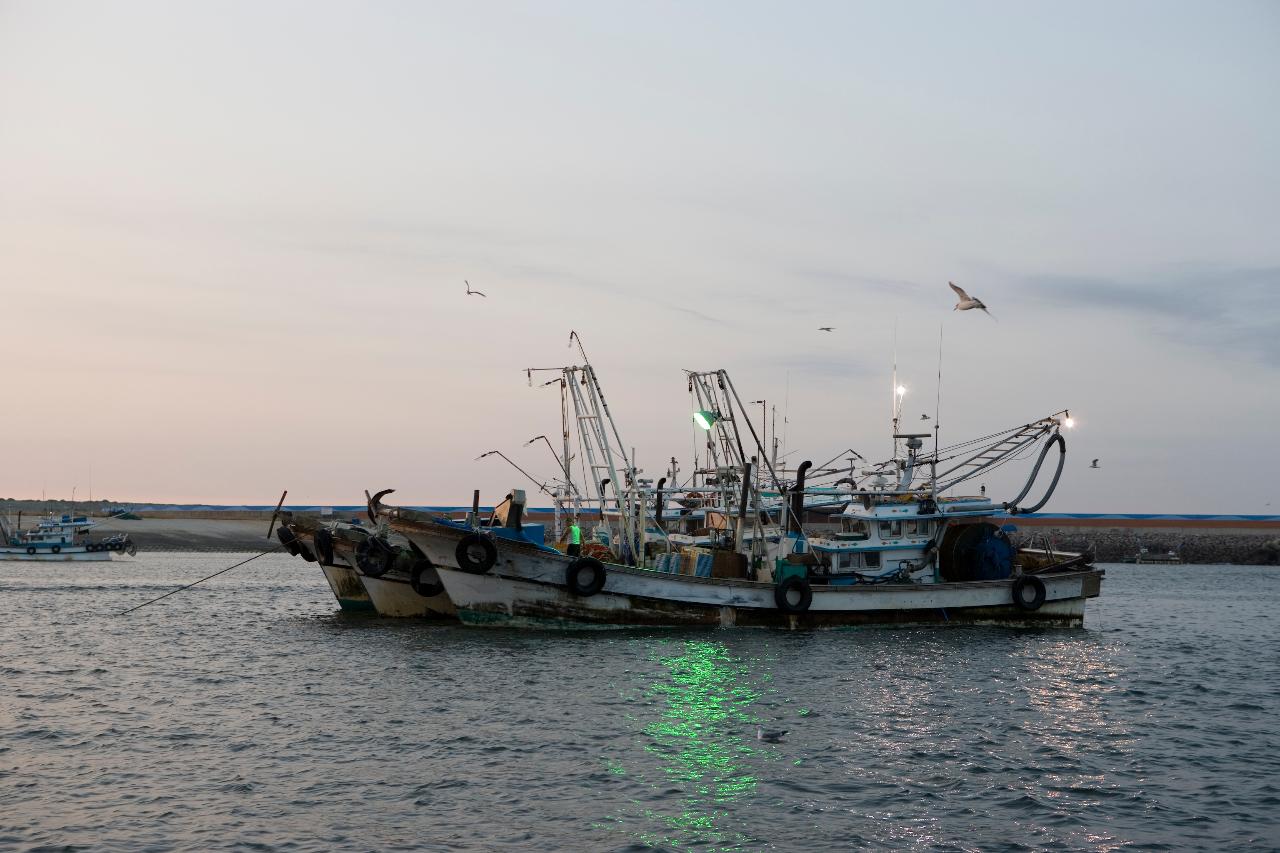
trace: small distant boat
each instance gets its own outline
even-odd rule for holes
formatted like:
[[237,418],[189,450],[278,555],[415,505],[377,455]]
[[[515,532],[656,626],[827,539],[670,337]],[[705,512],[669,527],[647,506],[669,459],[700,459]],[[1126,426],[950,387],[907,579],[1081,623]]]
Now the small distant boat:
[[136,547],[127,534],[116,534],[97,540],[90,539],[86,534],[98,524],[86,516],[63,515],[59,517],[50,516],[38,522],[36,526],[26,531],[11,530],[5,519],[0,519],[0,560],[45,562],[86,561],[109,561],[115,553],[136,554]]

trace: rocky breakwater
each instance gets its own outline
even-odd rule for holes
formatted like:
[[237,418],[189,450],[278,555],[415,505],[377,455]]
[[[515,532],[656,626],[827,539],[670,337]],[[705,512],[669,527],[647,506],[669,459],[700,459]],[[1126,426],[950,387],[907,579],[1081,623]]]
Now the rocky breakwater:
[[1046,541],[1054,548],[1075,552],[1092,551],[1100,562],[1131,561],[1145,549],[1150,556],[1172,553],[1186,563],[1280,565],[1280,522],[1229,522],[1146,520],[1112,520],[1015,517],[1008,520],[1018,528],[1012,537],[1016,544],[1032,547],[1043,547]]

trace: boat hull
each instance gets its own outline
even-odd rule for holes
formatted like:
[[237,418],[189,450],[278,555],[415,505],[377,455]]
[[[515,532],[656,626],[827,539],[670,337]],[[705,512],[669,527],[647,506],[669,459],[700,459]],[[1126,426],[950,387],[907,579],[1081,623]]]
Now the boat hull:
[[1041,575],[1047,599],[1037,610],[1024,610],[1013,603],[1013,579],[961,583],[813,585],[811,606],[801,613],[784,612],[775,605],[773,584],[734,579],[702,578],[608,564],[604,588],[593,596],[577,596],[564,585],[569,557],[510,542],[497,541],[498,563],[485,575],[459,570],[454,553],[463,531],[442,526],[392,524],[415,543],[433,562],[462,622],[473,625],[516,625],[550,627],[620,627],[643,626],[703,627],[747,626],[798,629],[881,624],[956,624],[1081,626],[1087,598],[1098,595],[1103,572],[1094,569]]
[[450,598],[445,592],[432,596],[423,596],[418,593],[406,577],[400,577],[389,573],[379,578],[372,578],[366,575],[361,575],[361,580],[367,590],[378,615],[396,618],[420,618],[453,619],[458,615]]
[[[431,618],[456,619],[456,610],[446,591],[432,596],[421,596],[407,578],[395,572],[389,572],[379,578],[373,578],[355,568],[349,568],[367,595],[371,608],[381,616],[399,618]],[[355,542],[347,539],[335,539],[334,546],[335,561],[341,561],[356,568]]]
[[375,612],[375,607],[356,570],[344,565],[322,565],[321,569],[332,591],[342,610],[352,612]]
[[9,561],[38,562],[88,562],[111,561],[113,551],[104,550],[100,551],[89,551],[81,546],[65,546],[57,553],[53,553],[47,549],[41,549],[32,554],[27,553],[25,548],[4,547],[0,549],[0,560]]

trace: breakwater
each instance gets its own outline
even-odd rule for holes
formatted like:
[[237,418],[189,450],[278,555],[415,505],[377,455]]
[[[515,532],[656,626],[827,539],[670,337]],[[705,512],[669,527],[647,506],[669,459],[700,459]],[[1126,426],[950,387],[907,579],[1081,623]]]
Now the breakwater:
[[[1280,564],[1280,516],[1079,516],[1047,514],[1001,518],[999,522],[1016,526],[1012,539],[1018,544],[1040,548],[1047,540],[1053,548],[1073,552],[1092,551],[1101,562],[1119,562],[1133,559],[1144,548],[1153,555],[1172,551],[1187,563],[1270,565]],[[127,532],[142,550],[191,552],[264,550],[276,542],[265,537],[272,510],[258,507],[213,508],[137,507],[138,520],[94,517],[102,533]],[[94,514],[87,504],[21,502],[5,501],[11,522],[20,509],[29,523],[48,511]],[[333,507],[327,517],[346,520],[365,516],[359,507]],[[545,523],[550,534],[554,517],[549,509],[530,509],[527,520]],[[818,530],[829,526],[830,517],[807,514],[806,525]],[[423,507],[457,516],[467,511],[458,507]],[[292,507],[297,512],[319,512],[318,507]]]
[[1127,519],[1096,518],[1092,519],[1014,517],[1007,520],[1018,529],[1011,537],[1017,545],[1041,547],[1047,542],[1054,548],[1074,552],[1092,551],[1100,562],[1119,562],[1132,560],[1144,547],[1151,556],[1173,552],[1186,563],[1217,564],[1280,565],[1280,521],[1234,521]]

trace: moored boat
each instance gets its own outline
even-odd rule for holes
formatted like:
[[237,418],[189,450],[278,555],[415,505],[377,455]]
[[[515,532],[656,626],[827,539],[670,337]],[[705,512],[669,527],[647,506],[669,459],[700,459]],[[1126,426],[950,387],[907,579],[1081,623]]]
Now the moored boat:
[[56,518],[51,516],[38,522],[36,526],[26,531],[11,531],[5,519],[0,518],[0,560],[44,562],[62,562],[109,561],[116,554],[136,555],[136,546],[127,534],[115,534],[96,540],[89,537],[88,532],[98,524],[85,516],[64,515]]
[[[837,488],[805,486],[806,462],[785,487],[769,465],[774,493],[787,498],[770,506],[755,476],[757,460],[768,458],[755,433],[757,454],[748,459],[736,423],[751,424],[726,373],[690,374],[691,389],[698,388],[696,421],[711,433],[706,446],[716,452],[718,479],[741,493],[736,508],[728,491],[721,504],[728,527],[710,538],[711,548],[681,547],[663,532],[661,501],[651,502],[631,460],[625,456],[597,486],[602,517],[617,519],[601,556],[571,556],[523,534],[519,523],[524,493],[514,489],[509,497],[516,522],[480,525],[475,515],[463,523],[404,508],[370,507],[370,513],[409,541],[432,564],[463,623],[550,626],[765,626],[795,628],[887,623],[898,624],[957,623],[1081,626],[1087,599],[1099,595],[1103,573],[1085,556],[1020,554],[993,519],[997,513],[1035,512],[1053,495],[1065,458],[1066,411],[921,457],[924,435],[895,435],[895,457],[856,476],[842,477]],[[945,492],[987,470],[1040,449],[1026,486],[1014,500],[998,506],[985,497],[949,497]],[[835,530],[818,530],[805,521],[806,496],[842,494],[846,505]],[[1034,484],[1047,455],[1056,445],[1059,453],[1053,481],[1040,501],[1022,510],[1018,505]],[[607,452],[609,441],[597,417],[582,440]],[[776,514],[783,532],[761,536]],[[585,385],[593,391],[594,373],[587,367]],[[647,536],[656,526],[657,542]]]
[[357,524],[336,524],[329,531],[334,558],[350,566],[368,595],[373,607],[380,616],[406,618],[453,619],[457,613],[434,567],[404,538],[378,526],[370,528]]
[[376,609],[372,600],[353,564],[334,546],[334,530],[347,525],[341,522],[323,522],[317,518],[281,512],[277,536],[289,553],[319,565],[330,588],[342,610],[352,612],[371,612]]

